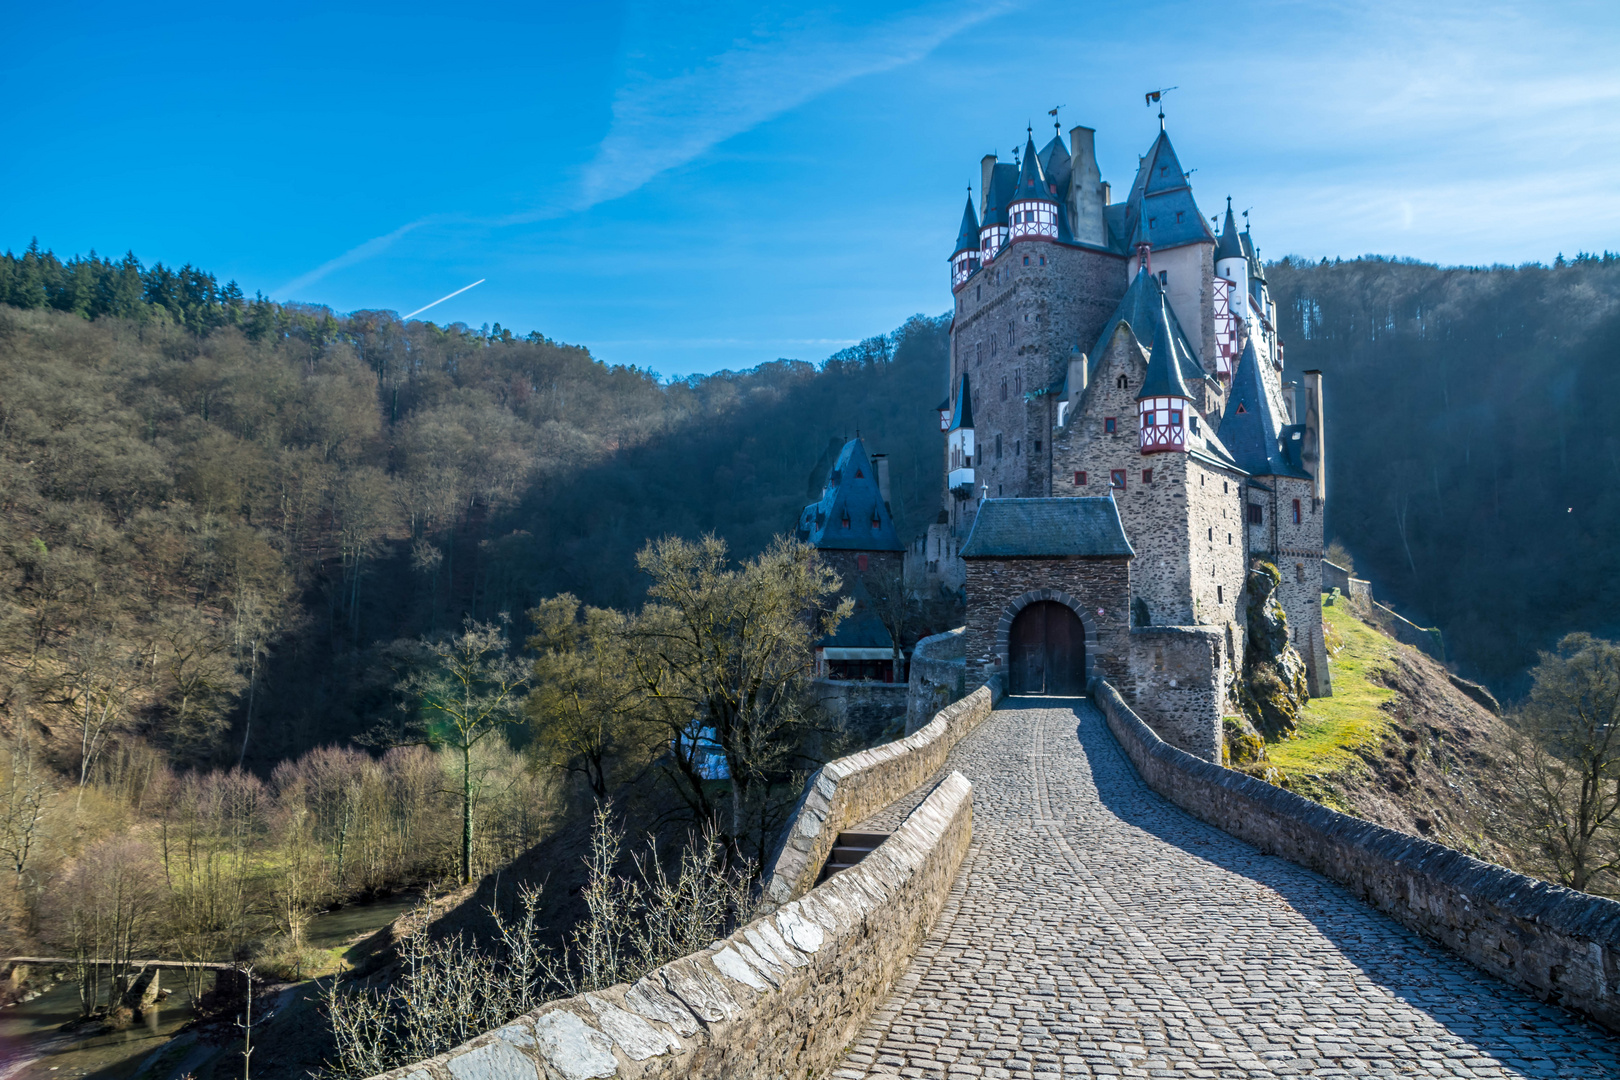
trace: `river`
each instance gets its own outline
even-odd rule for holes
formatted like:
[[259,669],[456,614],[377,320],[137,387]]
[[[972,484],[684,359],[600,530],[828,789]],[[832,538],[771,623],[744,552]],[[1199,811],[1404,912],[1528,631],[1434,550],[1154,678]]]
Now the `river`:
[[[139,1075],[143,1063],[164,1046],[191,1020],[190,1000],[180,972],[164,972],[163,986],[172,992],[156,1015],[124,1032],[100,1033],[92,1025],[79,1032],[59,1030],[80,1014],[77,985],[70,977],[33,999],[0,1009],[0,1080],[60,1080],[94,1077],[98,1080],[127,1080]],[[315,917],[306,930],[307,941],[318,948],[333,948],[381,928],[418,903],[416,894],[405,894],[373,903],[350,905]],[[170,1080],[165,1076],[154,1076],[154,1080]]]

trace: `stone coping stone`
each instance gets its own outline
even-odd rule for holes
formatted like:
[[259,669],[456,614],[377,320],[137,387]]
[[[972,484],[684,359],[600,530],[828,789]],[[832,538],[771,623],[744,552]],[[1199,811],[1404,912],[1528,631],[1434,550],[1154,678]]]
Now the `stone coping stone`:
[[768,910],[803,895],[813,888],[840,831],[846,831],[913,790],[940,770],[954,745],[988,716],[1000,695],[988,684],[940,710],[931,722],[910,735],[827,763],[809,777],[766,871],[762,893],[762,910]]
[[1147,785],[1197,817],[1269,853],[1282,856],[1342,884],[1368,904],[1443,945],[1481,969],[1544,1000],[1578,1012],[1612,1030],[1620,1030],[1620,902],[1561,887],[1477,859],[1449,847],[1346,815],[1273,785],[1190,755],[1162,741],[1105,680],[1095,679],[1091,697]]
[[963,775],[954,771],[944,778],[888,839],[856,865],[702,951],[664,965],[635,982],[552,1002],[442,1055],[387,1072],[374,1080],[604,1080],[611,1077],[772,1080],[824,1074],[888,994],[943,907],[972,837],[972,787]]

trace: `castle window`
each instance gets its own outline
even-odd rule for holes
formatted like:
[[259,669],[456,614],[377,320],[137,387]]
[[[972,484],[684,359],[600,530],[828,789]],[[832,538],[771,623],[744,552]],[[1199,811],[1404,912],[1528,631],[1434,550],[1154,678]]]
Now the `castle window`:
[[982,286],[976,286],[975,295],[976,302],[982,298]]
[[1166,270],[1161,270],[1158,275],[1161,286],[1167,286],[1167,282],[1168,274]]
[[1232,534],[1228,532],[1228,544],[1231,545],[1233,541],[1232,538]]
[[1021,440],[1015,440],[1015,457],[1021,456]]
[[1263,524],[1263,508],[1261,504],[1255,503],[1248,504],[1248,521],[1250,524],[1257,525]]
[[864,478],[863,470],[857,468],[855,472],[855,478]]
[[1217,585],[1217,602],[1222,603],[1224,602],[1222,585]]
[[1000,433],[998,433],[995,438],[996,456],[998,461],[1002,459],[1002,437]]
[[1153,229],[1156,225],[1156,217],[1150,217],[1148,223],[1149,229]]
[[1027,255],[1023,257],[1023,265],[1027,266],[1030,265],[1030,257]]
[[[1193,434],[1200,434],[1199,418],[1195,415],[1189,418],[1190,427]],[[1201,484],[1203,478],[1201,476]]]
[[1126,470],[1122,469],[1117,469],[1110,472],[1110,485],[1112,489],[1121,491],[1126,490]]
[[1082,470],[1073,472],[1074,479],[1073,482],[1075,486],[1083,486],[1087,485],[1087,472]]
[[1156,425],[1155,414],[1152,410],[1142,414],[1142,423],[1146,426],[1151,427]]
[[1104,430],[1106,434],[1115,434],[1117,429],[1117,418],[1113,417],[1104,417]]
[[851,527],[851,520],[846,510],[841,519],[841,528],[848,531]]
[[1296,574],[1296,582],[1303,584],[1305,581],[1305,569],[1303,563],[1296,562],[1295,566]]
[[1039,265],[1044,266],[1046,262],[1044,255],[1039,256]]
[[1292,503],[1293,519],[1293,523],[1297,525],[1301,523],[1301,501],[1295,498]]
[[1182,413],[1178,410],[1171,410],[1170,413],[1169,425],[1175,427],[1179,427],[1182,420]]
[[1223,493],[1229,493],[1229,482],[1223,481]]
[[1008,389],[1007,384],[1004,380],[1000,385],[1000,400],[1006,401],[1008,397]]
[[1151,485],[1153,478],[1153,469],[1144,469],[1142,472],[1142,483],[1145,485]]
[[1208,535],[1207,538],[1209,542],[1213,542],[1213,530],[1210,526],[1207,531]]
[[1237,414],[1246,414],[1247,411],[1243,403],[1239,403],[1236,410]]
[[1123,390],[1128,389],[1128,379],[1126,375],[1121,374],[1116,381],[1117,388]]
[[1184,211],[1177,211],[1176,216],[1176,220],[1178,224],[1183,223],[1184,219]]
[[1038,439],[1034,443],[1034,452],[1038,454],[1042,452],[1042,441]]
[[856,562],[857,570],[861,572],[867,571],[868,567],[868,556],[863,553],[857,555]]

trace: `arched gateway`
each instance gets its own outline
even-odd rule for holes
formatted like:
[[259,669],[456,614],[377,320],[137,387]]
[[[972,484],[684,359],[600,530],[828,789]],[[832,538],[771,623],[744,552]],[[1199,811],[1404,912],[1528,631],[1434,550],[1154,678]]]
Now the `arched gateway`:
[[1075,612],[1063,603],[1046,600],[1029,604],[1013,619],[1009,634],[1009,692],[1014,695],[1035,694],[1077,696],[1085,693],[1086,675],[1085,650],[1085,628]]

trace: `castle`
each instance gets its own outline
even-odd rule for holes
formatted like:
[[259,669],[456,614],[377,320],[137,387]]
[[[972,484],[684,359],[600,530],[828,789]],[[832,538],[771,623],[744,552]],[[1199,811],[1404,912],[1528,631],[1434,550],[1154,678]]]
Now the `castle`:
[[1037,150],[1031,133],[1013,163],[983,157],[977,206],[970,191],[949,263],[953,303],[947,397],[941,404],[943,510],[908,552],[908,578],[917,588],[961,588],[967,596],[967,667],[980,679],[1002,678],[1009,693],[1079,693],[1096,674],[1153,706],[1143,713],[1169,742],[1219,761],[1221,723],[1245,652],[1251,567],[1264,559],[1282,574],[1276,591],[1313,697],[1330,693],[1320,605],[1325,463],[1320,372],[1287,380],[1274,303],[1248,227],[1240,232],[1229,200],[1218,234],[1202,214],[1160,117],[1160,129],[1123,200],[1116,203],[1096,161],[1094,130],[1079,126]]

